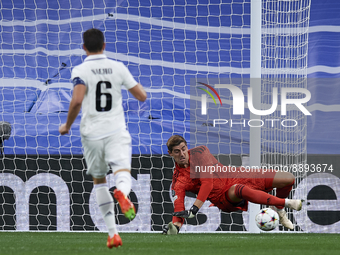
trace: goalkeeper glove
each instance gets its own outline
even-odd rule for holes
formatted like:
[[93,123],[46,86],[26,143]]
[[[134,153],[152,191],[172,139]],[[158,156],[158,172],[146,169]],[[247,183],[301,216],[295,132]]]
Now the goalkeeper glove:
[[197,206],[193,205],[190,209],[191,210],[186,210],[178,212],[174,212],[173,215],[174,216],[184,218],[191,218],[195,217],[195,216],[197,213],[199,209]]
[[169,222],[167,226],[166,224],[163,228],[163,232],[162,234],[170,235],[174,235],[178,234],[180,228],[172,223],[173,222]]

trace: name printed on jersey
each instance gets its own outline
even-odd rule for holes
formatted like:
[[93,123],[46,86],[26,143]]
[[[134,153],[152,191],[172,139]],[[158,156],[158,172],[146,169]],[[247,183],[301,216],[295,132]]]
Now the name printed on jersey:
[[99,74],[112,74],[112,68],[100,68],[98,69],[91,69],[92,73],[96,75]]

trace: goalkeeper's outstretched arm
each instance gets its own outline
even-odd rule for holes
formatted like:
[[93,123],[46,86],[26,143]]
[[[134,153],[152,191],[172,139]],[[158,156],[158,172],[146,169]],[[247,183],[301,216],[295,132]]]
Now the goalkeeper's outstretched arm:
[[202,178],[201,180],[200,178],[201,184],[201,186],[198,193],[197,198],[190,210],[184,210],[176,212],[173,213],[173,217],[174,216],[186,219],[187,218],[193,218],[198,212],[208,197],[210,193],[213,188],[213,180],[211,179],[206,179]]
[[193,205],[190,209],[191,210],[185,210],[178,212],[174,212],[173,215],[174,216],[186,219],[187,218],[191,218],[195,217],[195,216],[204,203],[204,202],[198,199],[197,198]]
[[209,195],[213,187],[213,183],[212,179],[201,179],[201,186],[197,198],[192,206],[189,210],[185,210],[184,204],[185,194],[185,186],[180,184],[174,185],[174,207],[173,220],[169,224],[165,226],[163,230],[163,234],[177,234],[184,223],[184,219],[196,217],[195,216],[203,205],[205,201]]
[[[192,218],[196,215],[198,211],[204,203],[204,202],[201,201],[197,199],[196,200],[194,204],[191,208],[190,210],[186,210],[178,212],[175,212],[173,215],[175,216],[183,219],[188,218]],[[178,234],[183,224],[183,223],[179,221],[175,221],[175,222],[172,221],[163,227],[163,234],[171,235]]]

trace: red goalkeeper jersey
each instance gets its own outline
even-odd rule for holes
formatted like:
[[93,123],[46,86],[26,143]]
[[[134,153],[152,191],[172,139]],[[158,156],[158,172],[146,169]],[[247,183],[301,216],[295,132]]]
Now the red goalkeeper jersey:
[[[215,204],[220,200],[221,195],[223,195],[226,191],[228,179],[216,178],[194,178],[190,177],[190,165],[186,168],[181,168],[176,162],[173,177],[172,188],[172,192],[174,203],[174,212],[176,212],[185,210],[184,202],[185,196],[185,192],[188,191],[197,194],[197,199],[204,201],[208,200]],[[206,146],[200,146],[189,150],[189,161],[191,165],[198,166],[207,166],[218,165],[223,166],[210,152]],[[181,218],[173,216],[173,222],[179,222],[183,223],[185,221]]]

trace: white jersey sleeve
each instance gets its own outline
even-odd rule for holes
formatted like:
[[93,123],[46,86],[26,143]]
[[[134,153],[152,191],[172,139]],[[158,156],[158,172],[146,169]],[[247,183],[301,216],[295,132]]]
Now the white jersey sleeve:
[[129,90],[130,89],[137,85],[137,83],[128,69],[123,63],[119,63],[121,64],[121,72],[123,80],[123,84],[125,87],[125,88]]

